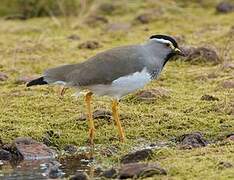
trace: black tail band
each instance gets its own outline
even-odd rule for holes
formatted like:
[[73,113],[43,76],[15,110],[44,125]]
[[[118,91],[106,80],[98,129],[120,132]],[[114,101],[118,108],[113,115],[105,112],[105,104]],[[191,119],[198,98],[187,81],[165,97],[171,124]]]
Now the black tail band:
[[46,81],[45,82],[43,77],[39,77],[41,78],[35,79],[33,80],[26,84],[28,85],[25,86],[30,87],[28,86],[41,85],[48,84]]

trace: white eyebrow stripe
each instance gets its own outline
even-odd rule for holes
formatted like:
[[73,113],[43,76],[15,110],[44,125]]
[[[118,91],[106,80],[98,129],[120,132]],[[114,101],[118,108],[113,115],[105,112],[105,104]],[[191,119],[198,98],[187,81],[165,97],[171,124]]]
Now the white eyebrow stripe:
[[154,38],[150,40],[154,40],[158,42],[166,44],[167,43],[169,43],[171,47],[175,48],[172,42],[168,40],[167,40],[160,38],[162,39]]

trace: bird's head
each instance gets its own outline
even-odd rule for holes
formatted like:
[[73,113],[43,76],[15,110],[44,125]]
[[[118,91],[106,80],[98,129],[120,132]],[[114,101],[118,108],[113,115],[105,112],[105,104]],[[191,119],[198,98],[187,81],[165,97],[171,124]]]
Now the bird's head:
[[166,59],[167,60],[168,60],[172,57],[176,55],[184,56],[184,54],[180,48],[179,48],[177,43],[175,39],[169,36],[165,35],[153,35],[150,37],[150,41],[153,45],[154,44],[156,50],[154,51],[158,51],[156,53],[163,55],[165,55]]

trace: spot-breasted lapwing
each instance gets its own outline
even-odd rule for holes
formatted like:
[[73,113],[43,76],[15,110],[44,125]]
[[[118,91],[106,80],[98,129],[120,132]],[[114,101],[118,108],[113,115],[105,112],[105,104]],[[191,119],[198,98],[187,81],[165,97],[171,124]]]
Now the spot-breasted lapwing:
[[177,43],[172,37],[164,35],[153,35],[144,44],[125,46],[119,47],[105,51],[96,55],[81,63],[77,64],[64,65],[46,70],[40,78],[33,80],[26,85],[29,86],[51,84],[59,84],[68,87],[74,87],[79,91],[86,90],[88,91],[85,96],[85,101],[87,106],[89,125],[89,139],[91,144],[93,144],[94,134],[95,129],[91,109],[91,98],[93,94],[100,96],[109,96],[113,98],[112,107],[113,117],[116,123],[121,141],[124,141],[125,137],[124,132],[119,119],[118,108],[118,102],[122,97],[143,87],[152,80],[158,77],[164,66],[172,56],[177,55],[184,55],[179,48]]

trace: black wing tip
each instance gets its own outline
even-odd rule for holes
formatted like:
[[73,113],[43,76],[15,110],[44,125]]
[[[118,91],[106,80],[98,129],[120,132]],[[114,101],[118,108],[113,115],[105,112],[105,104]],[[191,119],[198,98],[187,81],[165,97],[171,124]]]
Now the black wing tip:
[[45,80],[44,82],[44,78],[42,77],[35,79],[29,82],[29,84],[28,82],[26,86],[28,87],[36,85],[43,85],[48,84]]

